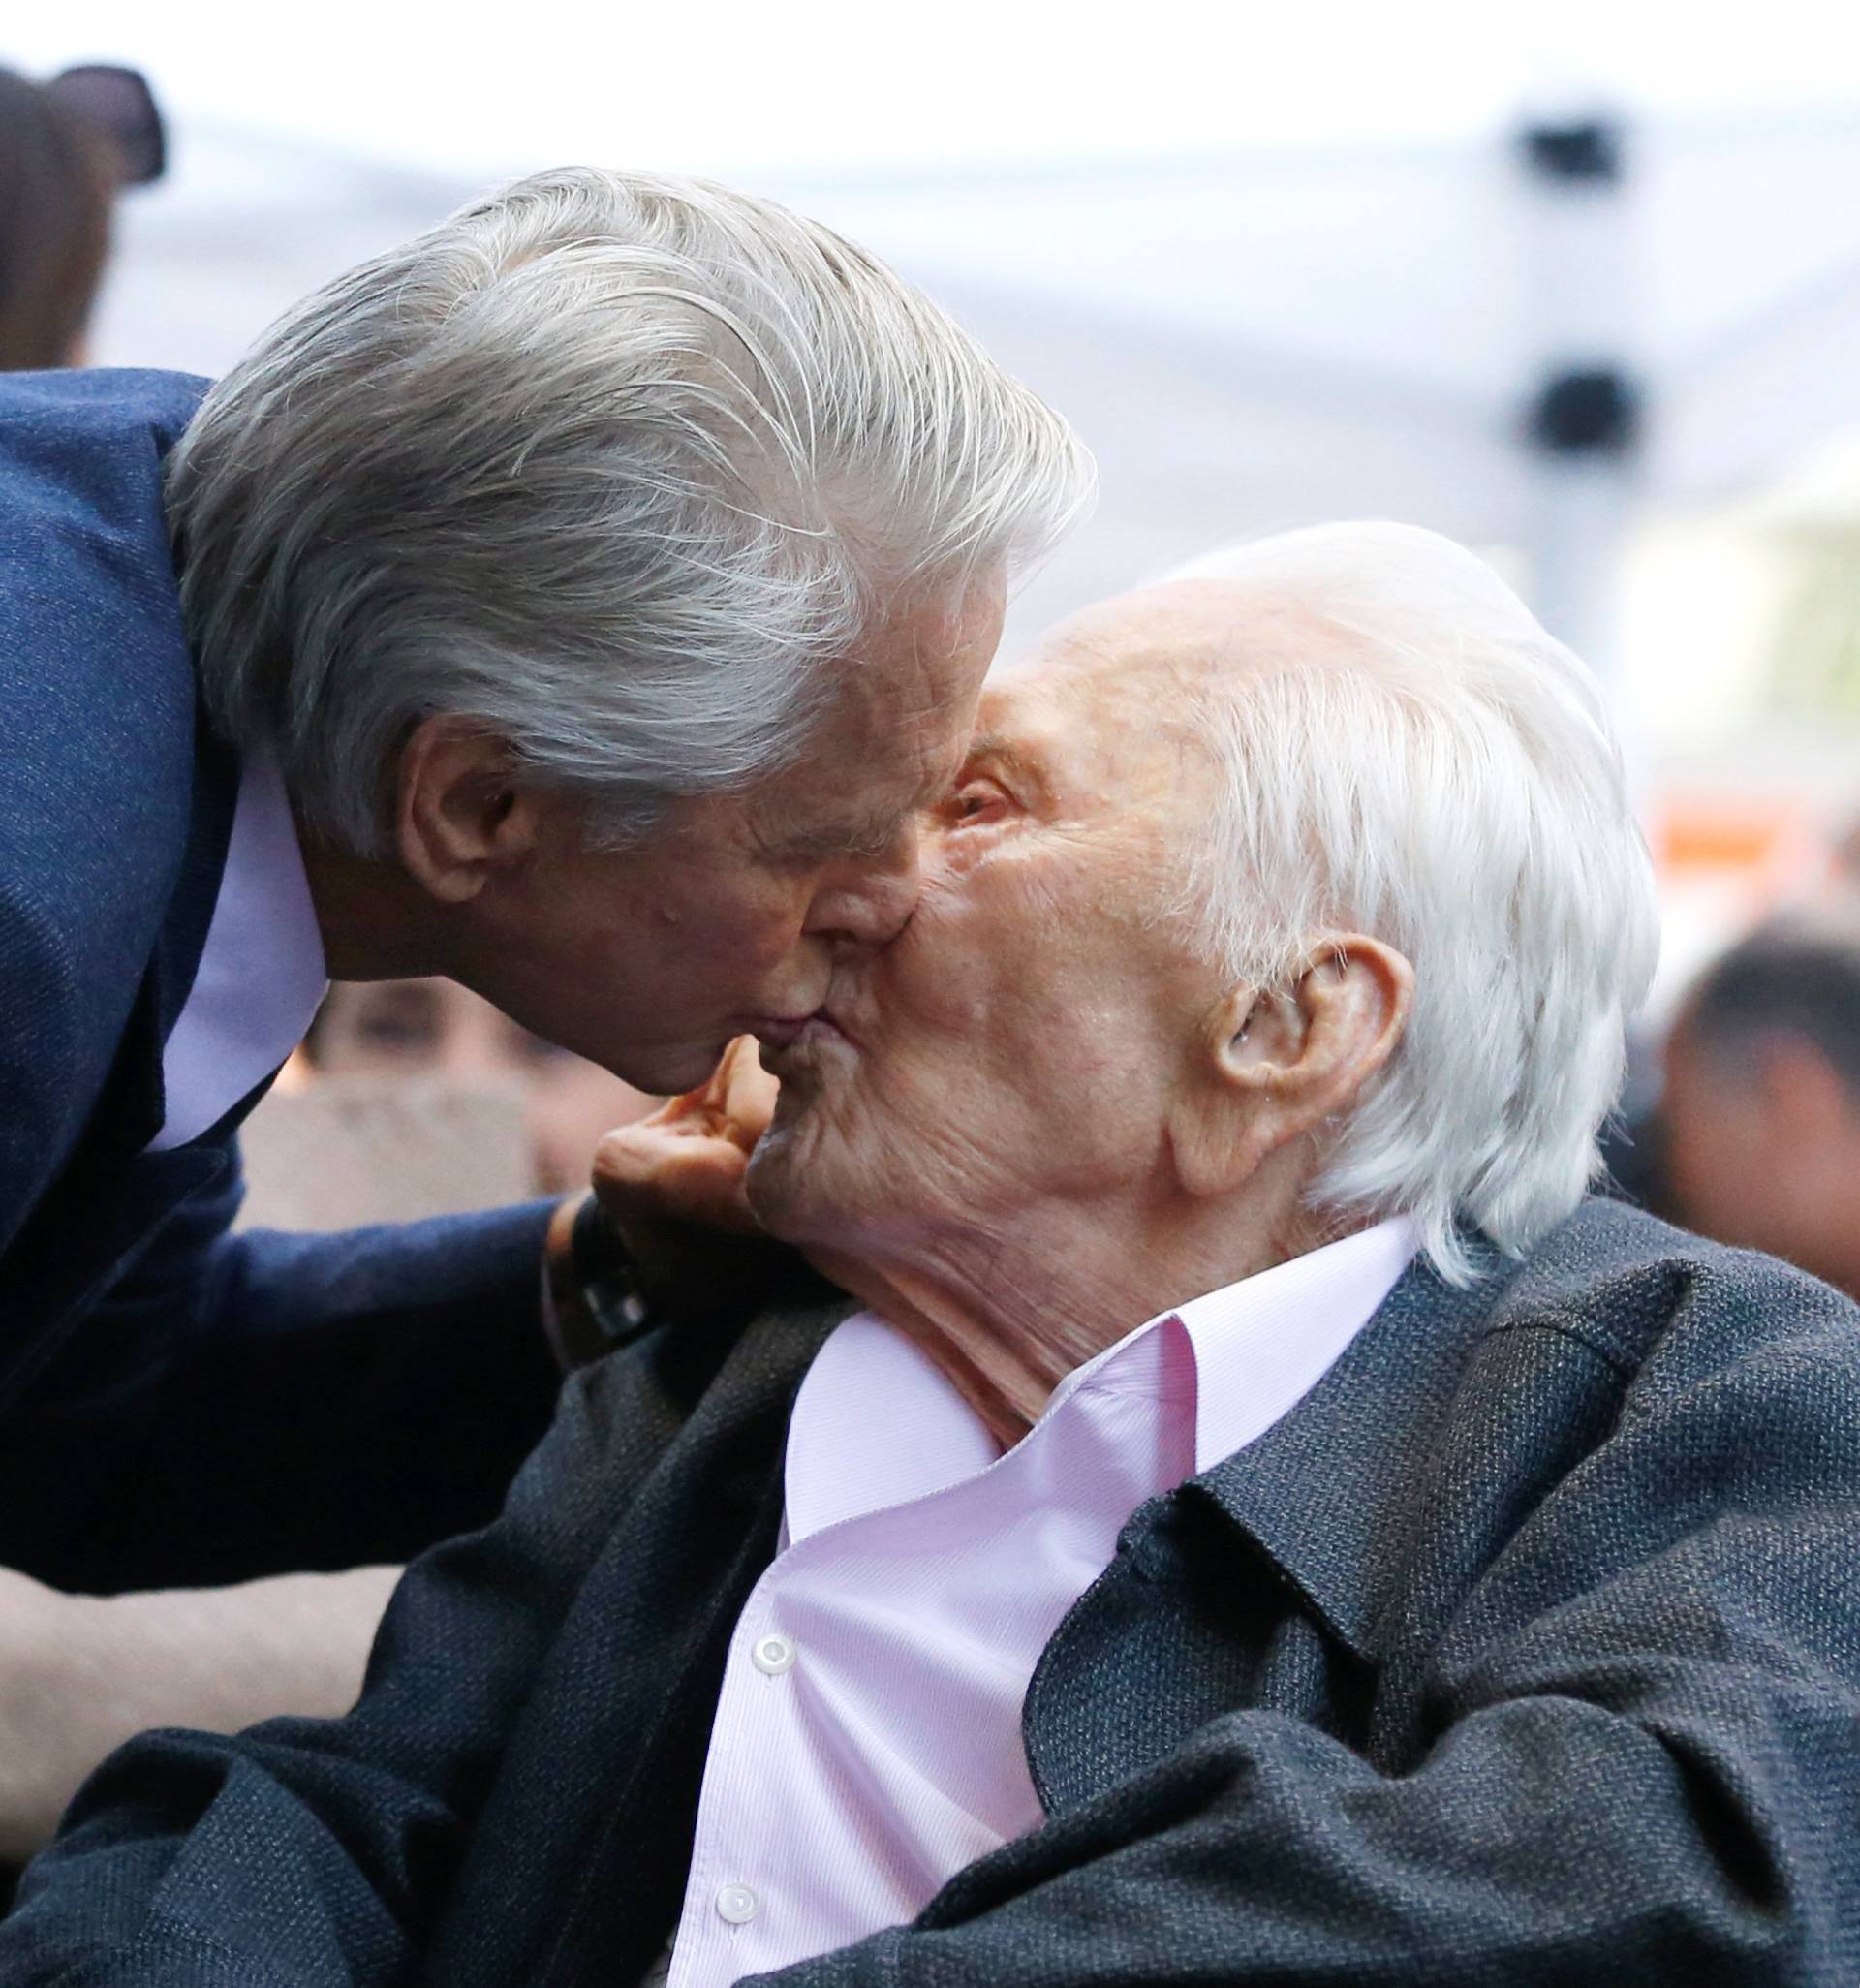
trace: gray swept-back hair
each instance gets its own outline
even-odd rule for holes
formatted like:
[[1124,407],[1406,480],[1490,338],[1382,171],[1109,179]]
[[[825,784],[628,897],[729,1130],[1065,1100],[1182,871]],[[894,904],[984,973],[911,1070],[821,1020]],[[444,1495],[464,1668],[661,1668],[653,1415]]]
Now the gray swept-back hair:
[[698,180],[573,168],[521,180],[328,285],[294,309],[212,389],[170,460],[167,502],[209,714],[234,742],[275,744],[297,808],[316,829],[359,854],[381,853],[392,767],[412,727],[439,712],[480,720],[533,778],[582,797],[596,838],[619,843],[649,829],[668,797],[738,786],[790,761],[877,621],[914,603],[954,605],[976,574],[1008,568],[1046,547],[1089,498],[1090,461],[1065,421],[997,367],[946,314],[852,243],[773,203]]
[[1194,722],[1219,762],[1218,803],[1193,861],[1186,907],[1201,919],[1211,952],[1237,980],[1285,985],[1329,936],[1360,931],[1395,947],[1413,964],[1416,993],[1405,1040],[1335,1135],[1314,1202],[1354,1215],[1411,1214],[1437,1267],[1457,1282],[1469,1274],[1463,1224],[1515,1255],[1574,1208],[1597,1169],[1596,1133],[1620,1090],[1627,1022],[1645,998],[1657,959],[1658,919],[1651,859],[1633,815],[1621,753],[1596,682],[1479,558],[1434,533],[1388,523],[1292,531],[1198,561],[1169,576],[1240,584],[1292,616],[1306,653],[1263,657],[1198,700]]

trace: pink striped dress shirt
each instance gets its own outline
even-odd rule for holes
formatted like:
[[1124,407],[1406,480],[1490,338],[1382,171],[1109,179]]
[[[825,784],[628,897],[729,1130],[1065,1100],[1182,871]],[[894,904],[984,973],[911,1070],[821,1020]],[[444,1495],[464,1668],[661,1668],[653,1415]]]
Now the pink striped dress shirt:
[[959,1868],[1042,1820],[1020,1741],[1021,1705],[1039,1656],[1066,1613],[1112,1558],[1118,1533],[1137,1505],[1240,1449],[1273,1425],[1322,1377],[1386,1296],[1417,1248],[1411,1225],[1393,1220],[1157,1317],[1066,1379],[1030,1433],[1005,1455],[941,1370],[905,1336],[869,1312],[847,1320],[822,1348],[795,1401],[786,1456],[784,1546],[752,1594],[734,1631],[708,1751],[685,1900],[669,1962],[669,1988],[715,1988],[819,1954],[912,1917]]

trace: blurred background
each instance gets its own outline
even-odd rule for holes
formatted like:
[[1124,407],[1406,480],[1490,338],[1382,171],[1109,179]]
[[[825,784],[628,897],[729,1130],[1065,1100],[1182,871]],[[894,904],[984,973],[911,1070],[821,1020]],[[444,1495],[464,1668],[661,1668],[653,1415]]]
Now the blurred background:
[[[1717,953],[1775,909],[1826,898],[1860,804],[1860,40],[1841,9],[1784,1],[1722,16],[1663,1],[1497,8],[1485,0],[1268,10],[1156,1],[1138,10],[1071,10],[962,0],[915,10],[808,0],[783,8],[396,8],[329,0],[312,14],[80,0],[0,27],[0,60],[41,78],[78,61],[132,63],[147,74],[169,121],[167,174],[125,198],[89,351],[94,361],[218,370],[289,300],[505,175],[572,159],[648,164],[735,179],[837,224],[921,282],[1082,429],[1103,472],[1099,513],[1021,592],[1008,639],[1225,539],[1331,516],[1389,515],[1438,527],[1483,549],[1605,678],[1628,737],[1666,895],[1667,944],[1650,1042]],[[462,1029],[522,1097],[567,1078],[547,1055],[428,1004],[428,1048],[353,1071],[348,1118],[370,1112],[388,1066],[445,1075],[440,1038]],[[452,1127],[444,1143],[484,1165],[466,1198],[497,1198],[512,1167],[547,1181],[568,1148]],[[262,1209],[299,1215],[287,1191],[328,1130],[288,1134],[279,1210],[262,1113],[251,1137]]]

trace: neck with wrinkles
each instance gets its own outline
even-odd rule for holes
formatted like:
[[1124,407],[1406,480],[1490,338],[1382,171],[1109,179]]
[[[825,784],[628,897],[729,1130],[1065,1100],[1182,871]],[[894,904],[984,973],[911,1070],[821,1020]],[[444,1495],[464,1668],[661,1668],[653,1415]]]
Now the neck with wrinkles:
[[1267,1162],[1240,1193],[1212,1199],[1176,1192],[1160,1196],[1132,1194],[1112,1207],[1101,1202],[1033,1204],[986,1226],[970,1217],[914,1224],[909,1240],[806,1251],[818,1267],[919,1344],[941,1367],[1005,1448],[1013,1445],[1038,1416],[1061,1380],[1155,1315],[1318,1248],[1345,1231],[1303,1207],[1304,1166],[1285,1163]]

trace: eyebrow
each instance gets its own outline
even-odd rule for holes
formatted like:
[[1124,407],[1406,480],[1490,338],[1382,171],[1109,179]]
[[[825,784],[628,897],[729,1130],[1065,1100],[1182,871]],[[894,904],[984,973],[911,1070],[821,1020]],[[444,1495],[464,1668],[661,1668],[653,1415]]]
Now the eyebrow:
[[1044,783],[1045,770],[1042,757],[1009,734],[998,731],[978,734],[972,743],[964,761],[964,769],[978,761],[992,761],[1027,778]]

